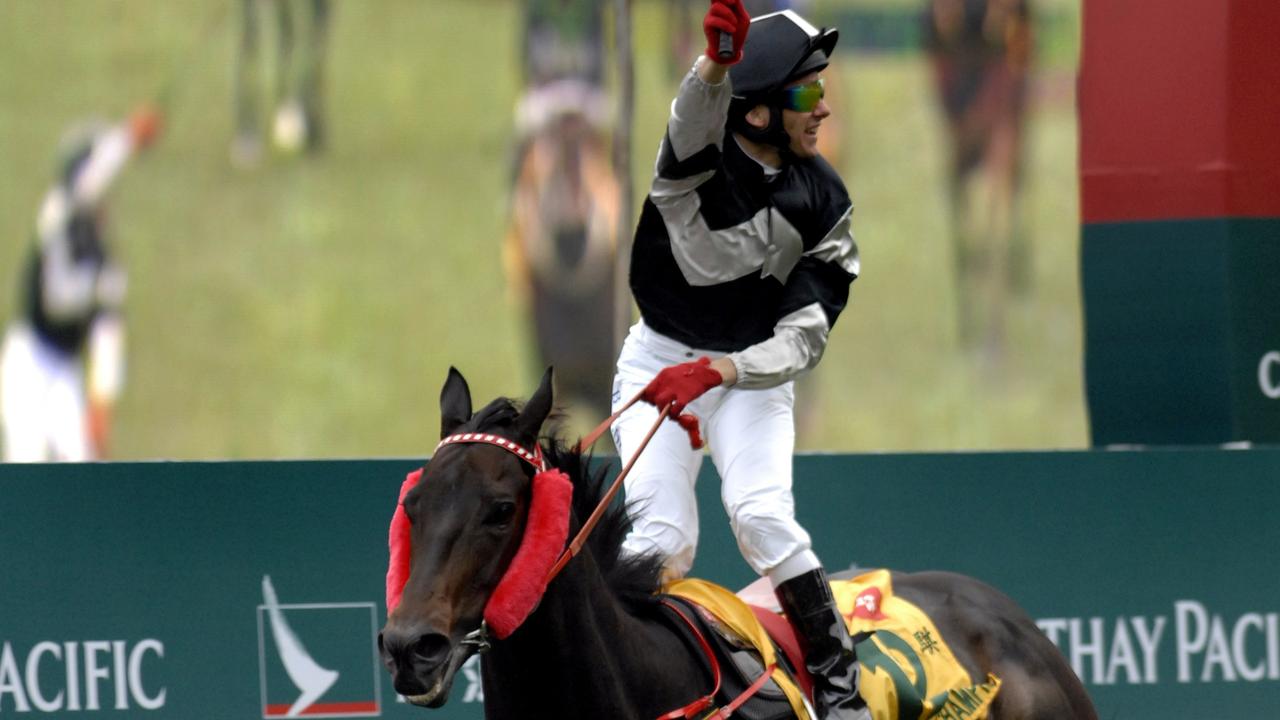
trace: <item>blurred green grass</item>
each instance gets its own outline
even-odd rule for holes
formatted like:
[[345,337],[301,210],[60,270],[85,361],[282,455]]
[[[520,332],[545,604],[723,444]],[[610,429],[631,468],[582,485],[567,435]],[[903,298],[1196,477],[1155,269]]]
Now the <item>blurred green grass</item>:
[[[500,259],[511,148],[512,108],[518,85],[518,5],[496,0],[336,1],[329,69],[330,146],[319,158],[273,158],[248,172],[229,165],[233,23],[221,0],[156,3],[145,0],[7,0],[0,11],[0,316],[12,316],[19,268],[63,127],[86,114],[120,117],[175,76],[181,77],[161,141],[122,176],[111,203],[113,242],[129,271],[129,380],[117,417],[114,457],[171,459],[423,456],[438,435],[438,391],[450,364],[464,371],[478,400],[530,392],[537,376],[521,309],[508,293]],[[1060,52],[1041,73],[1029,133],[1028,214],[1035,256],[1033,293],[1010,308],[1010,354],[997,370],[957,347],[942,180],[941,139],[923,62],[914,54],[841,54],[843,173],[852,193],[864,270],[819,371],[803,382],[807,411],[799,448],[838,451],[1056,448],[1085,446],[1077,269],[1078,226],[1073,61]],[[636,195],[643,196],[675,82],[665,57],[663,2],[635,2],[637,108],[632,146]],[[1050,2],[1060,15],[1078,12],[1072,2]]]

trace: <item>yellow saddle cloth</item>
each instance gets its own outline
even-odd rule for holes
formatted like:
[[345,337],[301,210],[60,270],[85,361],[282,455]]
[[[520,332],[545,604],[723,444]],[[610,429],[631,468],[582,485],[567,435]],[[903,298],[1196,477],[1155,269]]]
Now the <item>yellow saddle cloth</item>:
[[[929,617],[915,605],[893,594],[889,570],[875,570],[848,580],[832,581],[833,594],[852,634],[871,633],[856,644],[862,670],[861,691],[875,720],[985,720],[1002,681],[993,674],[976,684],[959,663]],[[767,665],[773,661],[774,651],[765,631],[745,602],[727,589],[702,580],[682,579],[669,584],[664,591],[696,602],[759,650]],[[809,720],[809,714],[800,699],[801,693],[793,681],[780,669],[773,674],[801,720]]]

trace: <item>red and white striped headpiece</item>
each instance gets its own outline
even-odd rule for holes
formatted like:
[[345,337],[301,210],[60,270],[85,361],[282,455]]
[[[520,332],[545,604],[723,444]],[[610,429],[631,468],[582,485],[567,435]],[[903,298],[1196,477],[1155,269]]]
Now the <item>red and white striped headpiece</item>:
[[514,454],[531,465],[539,472],[547,469],[545,460],[539,446],[535,443],[533,451],[528,450],[512,440],[496,435],[487,433],[469,433],[450,434],[441,440],[436,447],[435,452],[448,445],[463,443],[484,443],[497,446]]

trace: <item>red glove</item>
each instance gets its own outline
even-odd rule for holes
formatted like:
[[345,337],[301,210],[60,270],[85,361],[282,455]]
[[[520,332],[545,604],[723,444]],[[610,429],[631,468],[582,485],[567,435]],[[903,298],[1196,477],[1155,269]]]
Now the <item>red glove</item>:
[[685,430],[689,437],[692,449],[699,450],[705,445],[700,433],[698,417],[688,413],[676,415],[673,419]]
[[[708,42],[706,53],[708,58],[722,65],[734,65],[742,59],[742,51],[747,35],[751,17],[744,8],[741,0],[711,0],[711,4],[703,22],[704,33]],[[719,53],[721,32],[732,38],[732,56],[727,59],[721,59]]]
[[141,149],[149,146],[159,134],[162,123],[161,115],[158,110],[151,106],[143,105],[138,108],[130,115],[128,122],[130,133],[136,146]]
[[91,400],[88,404],[86,415],[87,433],[93,460],[105,460],[108,456],[108,443],[111,425],[111,407],[105,403]]
[[641,399],[654,405],[660,409],[670,406],[672,418],[678,418],[687,405],[710,389],[719,386],[723,381],[722,374],[710,367],[710,358],[702,357],[696,361],[679,364],[665,368],[645,387],[641,394]]

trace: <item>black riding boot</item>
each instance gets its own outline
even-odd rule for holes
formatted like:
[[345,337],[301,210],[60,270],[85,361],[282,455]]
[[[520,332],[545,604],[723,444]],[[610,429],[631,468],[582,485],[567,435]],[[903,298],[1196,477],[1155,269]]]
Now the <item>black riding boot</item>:
[[854,646],[843,618],[837,609],[824,569],[819,568],[786,581],[775,588],[775,593],[789,621],[797,632],[805,655],[805,664],[814,681],[814,697],[817,720],[870,720],[871,715],[859,691],[859,667]]

